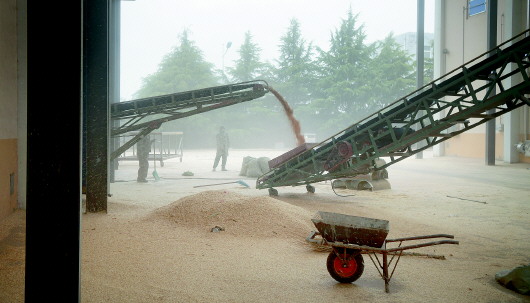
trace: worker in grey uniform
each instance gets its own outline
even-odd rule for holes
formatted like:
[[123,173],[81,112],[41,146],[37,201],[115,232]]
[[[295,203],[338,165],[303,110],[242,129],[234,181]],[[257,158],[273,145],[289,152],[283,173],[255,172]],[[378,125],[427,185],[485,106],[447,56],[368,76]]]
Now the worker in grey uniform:
[[137,146],[137,155],[139,163],[139,167],[138,171],[137,182],[145,183],[148,182],[146,179],[148,172],[149,167],[149,163],[148,158],[151,151],[151,144],[150,135],[148,134],[138,141]]
[[221,165],[222,169],[222,171],[226,171],[226,165],[228,153],[229,143],[229,139],[224,127],[222,125],[219,130],[219,132],[216,136],[217,149],[213,167],[213,171],[215,171],[218,165],[220,160],[222,159]]

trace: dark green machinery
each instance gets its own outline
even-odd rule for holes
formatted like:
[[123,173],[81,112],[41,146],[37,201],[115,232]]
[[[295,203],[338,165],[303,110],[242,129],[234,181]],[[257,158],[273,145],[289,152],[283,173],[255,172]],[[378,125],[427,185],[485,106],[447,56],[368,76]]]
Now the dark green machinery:
[[[271,170],[258,178],[256,188],[261,189],[269,188],[269,195],[278,195],[277,190],[273,187],[306,185],[307,191],[314,192],[314,188],[311,183],[374,173],[402,160],[448,139],[526,104],[530,106],[530,101],[524,95],[530,92],[529,68],[530,38],[527,31],[470,61],[442,77],[430,83],[314,146],[299,146],[294,150],[272,160]],[[505,88],[505,81],[512,81],[511,85]],[[379,161],[382,157],[389,161]],[[518,75],[520,80],[514,82]]]
[[[190,116],[260,98],[268,92],[268,84],[261,80],[251,81],[200,89],[116,103],[111,104],[111,123],[113,127],[111,131],[111,137],[117,137],[128,133],[133,134],[130,140],[119,146],[110,154],[110,161],[114,160],[148,134],[160,127],[162,123]],[[86,163],[83,159],[83,176],[82,181],[83,193],[86,193]]]
[[115,159],[125,151],[136,143],[142,138],[154,130],[159,128],[162,123],[221,108],[256,99],[265,95],[268,91],[267,89],[268,85],[265,81],[258,80],[195,90],[116,103],[111,104],[111,119],[114,121],[120,120],[120,125],[112,129],[111,136],[114,137],[132,132],[137,132],[135,136],[111,153],[111,160]]

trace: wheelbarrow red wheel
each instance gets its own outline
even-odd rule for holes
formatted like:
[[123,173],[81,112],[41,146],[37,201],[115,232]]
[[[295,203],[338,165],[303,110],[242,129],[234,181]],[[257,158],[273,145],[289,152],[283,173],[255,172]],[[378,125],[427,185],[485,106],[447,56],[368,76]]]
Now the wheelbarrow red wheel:
[[364,270],[364,261],[360,251],[348,249],[346,250],[338,248],[333,250],[329,255],[327,259],[327,267],[328,271],[332,277],[336,280],[341,283],[351,283],[357,280],[362,274]]

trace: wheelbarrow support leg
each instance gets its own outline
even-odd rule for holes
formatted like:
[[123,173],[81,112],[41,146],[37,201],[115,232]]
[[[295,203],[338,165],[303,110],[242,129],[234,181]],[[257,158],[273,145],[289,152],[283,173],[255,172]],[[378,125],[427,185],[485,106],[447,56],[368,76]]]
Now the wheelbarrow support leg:
[[383,257],[383,277],[385,284],[385,292],[388,293],[389,293],[389,279],[390,281],[388,270],[388,255],[387,251],[382,253]]

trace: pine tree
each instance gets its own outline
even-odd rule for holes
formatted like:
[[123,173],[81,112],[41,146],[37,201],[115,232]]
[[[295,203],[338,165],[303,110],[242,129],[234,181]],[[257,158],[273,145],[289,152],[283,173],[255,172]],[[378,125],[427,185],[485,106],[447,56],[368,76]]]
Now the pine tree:
[[166,54],[160,63],[156,72],[145,77],[140,90],[135,93],[136,98],[148,97],[208,87],[215,86],[218,82],[213,72],[213,64],[205,61],[202,52],[188,36],[188,31],[184,30],[180,36],[180,45],[174,48],[170,53]]
[[286,99],[290,101],[294,106],[307,104],[309,100],[308,96],[314,82],[315,67],[312,61],[313,51],[313,47],[311,43],[307,43],[303,38],[300,29],[300,23],[295,19],[291,19],[289,27],[284,35],[280,39],[280,52],[279,59],[276,60],[277,64],[275,71],[275,85],[282,93]]
[[235,67],[231,68],[228,68],[228,72],[233,82],[241,82],[255,80],[259,78],[263,71],[265,64],[260,61],[260,52],[261,50],[258,45],[253,42],[251,33],[248,30],[245,34],[244,42],[241,46],[238,52],[240,57],[235,62]]
[[370,111],[368,107],[371,91],[371,85],[374,80],[372,71],[370,69],[372,57],[375,51],[375,44],[365,44],[366,36],[363,25],[357,26],[358,15],[354,15],[350,7],[347,18],[343,19],[339,29],[335,30],[331,35],[329,52],[319,48],[319,76],[318,87],[314,94],[315,98],[311,105],[318,114],[325,132],[329,133],[350,125]]
[[369,109],[374,112],[410,93],[415,89],[415,76],[414,72],[415,68],[412,64],[412,56],[408,54],[396,41],[391,33],[383,40],[377,43],[377,54],[372,62],[371,68],[375,81],[372,82],[372,94]]

